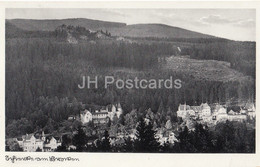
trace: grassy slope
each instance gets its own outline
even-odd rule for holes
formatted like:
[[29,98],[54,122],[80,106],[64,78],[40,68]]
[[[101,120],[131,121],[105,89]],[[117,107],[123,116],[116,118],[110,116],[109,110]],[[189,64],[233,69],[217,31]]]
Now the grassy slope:
[[149,37],[168,38],[214,38],[213,36],[207,35],[192,31],[186,30],[181,28],[175,27],[170,26],[161,24],[138,24],[134,25],[129,25],[122,27],[110,29],[108,30],[110,31],[112,35],[119,36],[138,37]]
[[177,72],[189,74],[190,76],[195,78],[197,80],[201,80],[220,81],[224,82],[229,81],[241,81],[252,80],[252,78],[241,73],[229,67],[229,63],[221,61],[211,60],[198,60],[192,59],[185,57],[171,57],[167,59],[167,62],[163,69],[169,70],[169,69]]

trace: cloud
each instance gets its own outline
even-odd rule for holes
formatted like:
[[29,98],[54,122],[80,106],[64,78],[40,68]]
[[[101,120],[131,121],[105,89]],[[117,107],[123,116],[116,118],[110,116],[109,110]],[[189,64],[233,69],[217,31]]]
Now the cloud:
[[241,20],[235,23],[234,24],[234,25],[242,27],[255,27],[255,21],[252,19],[248,19],[246,20]]
[[210,16],[200,18],[199,21],[204,24],[223,24],[232,23],[233,21],[222,17],[219,15],[208,15]]
[[255,26],[255,20],[252,19],[234,20],[222,17],[223,16],[217,15],[208,15],[210,16],[200,18],[198,22],[204,25],[221,24],[221,25],[226,24],[230,24],[235,26],[244,27],[250,27]]

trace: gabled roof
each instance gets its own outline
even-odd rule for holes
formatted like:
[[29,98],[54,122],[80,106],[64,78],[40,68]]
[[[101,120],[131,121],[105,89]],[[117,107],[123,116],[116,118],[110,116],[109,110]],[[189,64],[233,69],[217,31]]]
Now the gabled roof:
[[199,106],[191,106],[191,109],[195,111],[196,112],[197,112],[201,111],[201,107]]
[[185,109],[185,105],[180,105],[179,108],[180,110],[184,110]]
[[30,140],[32,136],[33,138],[34,134],[29,134],[25,136],[25,140]]
[[85,114],[91,111],[88,110],[86,109],[82,111],[80,111],[80,114]]
[[206,103],[202,103],[201,105],[202,109],[206,109],[211,107]]
[[215,110],[217,110],[217,111],[222,108],[224,108],[222,105],[218,104],[215,106]]
[[235,112],[231,109],[228,113],[230,115],[235,115],[237,113]]
[[185,104],[184,105],[180,104],[180,106],[179,104],[180,110],[185,110],[185,106],[187,111],[188,110],[190,109],[190,106]]
[[245,108],[248,109],[254,108],[254,103],[246,103]]
[[118,103],[116,107],[118,108],[122,108],[120,103]]

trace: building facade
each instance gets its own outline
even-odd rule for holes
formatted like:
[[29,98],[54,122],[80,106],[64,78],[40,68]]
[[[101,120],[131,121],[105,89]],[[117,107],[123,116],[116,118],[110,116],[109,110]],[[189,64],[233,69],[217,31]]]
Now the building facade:
[[43,135],[27,134],[25,135],[18,139],[19,138],[17,138],[19,146],[23,149],[24,152],[34,152],[39,151],[44,152],[55,151],[59,145],[60,147],[61,145],[61,139],[58,137],[48,136],[47,138],[44,133],[43,131],[42,134]]
[[203,103],[199,106],[191,106],[184,104],[185,105],[180,104],[178,108],[177,115],[177,116],[182,118],[185,122],[192,120],[197,121],[201,123],[212,124],[216,124],[221,122],[230,121],[242,122],[247,120],[247,116],[251,119],[255,117],[255,110],[254,105],[247,105],[247,107],[241,108],[240,107],[240,111],[233,111],[232,109],[227,112],[227,108],[223,107],[222,105],[216,104],[214,109],[212,111],[210,106],[206,103]]
[[109,120],[111,120],[113,121],[116,116],[118,119],[123,112],[122,108],[119,102],[118,104],[114,105],[109,105],[98,110],[94,110],[96,111],[92,113],[88,110],[81,111],[80,115],[80,119],[83,124],[87,123],[91,121],[93,121],[94,124],[101,124],[108,123]]
[[84,125],[85,124],[89,122],[92,121],[92,113],[88,110],[83,110],[85,111],[81,111],[80,116],[81,121]]

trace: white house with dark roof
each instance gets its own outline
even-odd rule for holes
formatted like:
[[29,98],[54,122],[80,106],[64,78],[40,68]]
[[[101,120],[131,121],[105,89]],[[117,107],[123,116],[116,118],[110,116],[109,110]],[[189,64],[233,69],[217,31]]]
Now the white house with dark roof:
[[38,149],[44,150],[43,149],[43,140],[39,137],[35,137],[35,135],[33,134],[28,134],[24,137],[23,144],[23,151],[28,152],[34,152]]
[[85,111],[81,111],[80,116],[81,122],[84,124],[89,122],[92,121],[92,113],[88,110],[83,110]]
[[82,111],[80,115],[80,119],[83,124],[88,122],[93,121],[94,124],[102,124],[106,123],[110,120],[112,120],[115,118],[113,117],[118,117],[118,119],[123,112],[122,108],[119,102],[118,104],[113,105],[115,104],[105,106],[99,109],[94,112],[91,113],[90,111],[86,110]]
[[210,106],[206,103],[203,103],[200,105],[201,109],[201,116],[211,116],[211,110]]
[[55,151],[55,148],[56,150],[58,146],[61,146],[61,139],[59,137],[55,137],[52,136],[48,137],[47,137],[44,143],[44,151],[47,152],[51,151]]
[[199,106],[191,106],[184,104],[185,105],[180,104],[178,108],[177,115],[177,116],[183,118],[181,119],[185,119],[189,117],[196,117],[198,118],[207,120],[212,118],[208,118],[211,117],[211,110],[210,106],[206,103],[203,103]]
[[21,148],[23,148],[23,151],[26,152],[35,152],[38,150],[46,152],[49,151],[53,151],[58,148],[57,147],[61,145],[61,138],[57,137],[49,136],[46,137],[46,136],[43,131],[41,135],[29,134],[22,136],[22,138],[17,138],[18,143]]
[[94,124],[103,124],[108,122],[109,121],[108,112],[104,111],[102,111],[96,110],[95,113],[92,114],[92,119]]
[[[227,108],[219,104],[216,104],[216,105],[212,111],[211,112],[211,108],[207,103],[203,103],[199,106],[191,106],[184,104],[180,104],[178,108],[177,115],[179,117],[180,117],[186,122],[190,120],[194,120],[198,121],[202,123],[211,124],[213,125],[217,123],[224,122],[228,120],[231,121],[242,122],[247,120],[248,118],[253,119],[255,116],[255,111],[254,104],[247,104],[244,108],[240,108],[240,111],[236,111],[231,110],[227,113]],[[195,112],[195,117],[194,115]]]
[[227,109],[225,108],[221,105],[217,104],[213,113],[213,120],[216,120],[218,122],[223,122],[227,120],[228,118]]
[[186,119],[188,115],[187,109],[188,110],[190,110],[190,106],[185,104],[182,105],[181,103],[178,108],[177,115],[177,116],[183,118],[181,119]]

